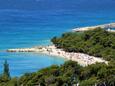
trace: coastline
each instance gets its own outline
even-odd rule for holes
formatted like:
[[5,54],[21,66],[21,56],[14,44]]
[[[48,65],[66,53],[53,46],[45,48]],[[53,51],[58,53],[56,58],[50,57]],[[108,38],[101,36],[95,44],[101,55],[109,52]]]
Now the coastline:
[[81,32],[91,30],[93,30],[99,27],[102,28],[103,28],[108,31],[111,32],[115,32],[115,30],[111,30],[114,28],[115,28],[115,23],[108,23],[110,24],[106,24],[94,26],[90,26],[77,28],[72,29],[72,31],[77,32]]
[[82,53],[77,53],[69,52],[65,52],[64,50],[56,48],[54,45],[51,45],[47,46],[41,46],[29,48],[22,48],[18,49],[20,48],[16,49],[8,49],[7,52],[34,52],[44,54],[53,56],[57,56],[62,57],[66,59],[78,62],[78,64],[82,65],[83,66],[87,66],[93,64],[97,62],[103,62],[107,64],[108,62],[101,58],[92,56]]
[[[24,48],[10,49],[5,50],[8,52],[32,52],[44,54],[52,56],[56,56],[65,58],[66,59],[78,62],[78,64],[82,65],[83,66],[87,66],[93,64],[97,62],[103,62],[107,64],[108,64],[108,61],[107,61],[100,57],[96,57],[88,55],[89,54],[71,52],[65,52],[64,50],[56,48],[55,45],[50,45],[46,46],[38,46],[30,48]],[[115,23],[108,23],[110,24],[106,24],[94,26],[86,27],[72,29],[74,30],[72,31],[79,32],[91,30],[93,30],[99,27],[102,28],[103,28],[108,31],[111,32],[115,32],[115,30],[109,29],[111,28],[115,28]]]

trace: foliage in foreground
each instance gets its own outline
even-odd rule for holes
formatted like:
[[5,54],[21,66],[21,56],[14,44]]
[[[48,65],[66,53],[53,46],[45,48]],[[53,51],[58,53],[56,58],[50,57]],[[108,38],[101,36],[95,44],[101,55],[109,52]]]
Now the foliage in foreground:
[[62,65],[61,66],[53,65],[49,67],[43,69],[37,72],[31,73],[27,73],[19,78],[13,78],[7,81],[1,81],[1,78],[0,81],[0,86],[73,86],[71,85],[79,83],[80,86],[95,86],[93,85],[100,86],[115,86],[115,62],[111,62],[107,65],[103,63],[99,63],[93,64],[89,66],[85,67],[81,67],[81,66],[76,63],[78,62],[68,61],[66,62]]
[[98,57],[102,57],[107,60],[109,60],[114,59],[115,61],[115,34],[114,32],[110,32],[103,30],[105,29],[98,28],[94,30],[91,30],[83,32],[71,32],[63,34],[62,36],[57,38],[58,37],[54,37],[52,40],[53,43],[59,48],[63,48],[65,51],[70,52],[79,52],[84,53]]

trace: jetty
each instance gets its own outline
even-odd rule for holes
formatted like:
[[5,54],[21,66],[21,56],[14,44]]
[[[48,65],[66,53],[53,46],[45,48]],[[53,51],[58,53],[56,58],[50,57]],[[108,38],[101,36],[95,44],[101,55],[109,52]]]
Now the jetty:
[[43,47],[39,46],[38,47],[28,48],[22,48],[10,49],[5,50],[8,52],[40,52]]
[[88,31],[89,30],[93,30],[99,27],[104,29],[110,32],[115,32],[115,30],[112,29],[115,29],[115,23],[108,23],[110,24],[106,24],[94,26],[83,27],[77,28],[75,28],[71,31],[79,32]]
[[54,46],[55,45],[52,45],[48,46],[42,46],[41,48],[41,46],[30,48],[22,48],[18,49],[20,48],[16,49],[9,49],[5,51],[10,52],[27,52],[25,53],[30,52],[32,52],[44,54],[52,56],[56,56],[65,58],[66,59],[78,62],[79,64],[83,66],[87,66],[91,64],[93,64],[97,62],[103,62],[107,64],[108,62],[103,59],[99,57],[96,57],[92,56],[82,53],[68,52],[64,51],[63,49],[59,49]]
[[33,48],[19,48],[21,49],[18,48],[16,49],[8,49],[7,52],[35,52],[35,49]]

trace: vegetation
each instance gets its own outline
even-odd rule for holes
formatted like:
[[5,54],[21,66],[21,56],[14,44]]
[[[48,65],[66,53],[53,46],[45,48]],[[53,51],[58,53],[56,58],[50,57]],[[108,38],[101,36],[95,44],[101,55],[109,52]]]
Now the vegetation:
[[5,60],[4,65],[4,71],[2,75],[0,77],[0,84],[1,82],[0,86],[4,86],[4,83],[8,82],[10,79],[9,66],[7,62],[7,60]]
[[106,58],[104,59],[110,60],[108,64],[102,63],[98,63],[94,64],[84,67],[80,66],[77,62],[72,61],[68,61],[64,63],[65,64],[59,66],[57,65],[53,65],[49,67],[45,68],[33,73],[27,73],[22,76],[18,78],[12,78],[10,77],[9,68],[7,61],[4,62],[4,71],[2,75],[0,77],[0,86],[73,86],[79,84],[79,86],[115,86],[115,45],[115,33],[105,31],[105,30],[98,28],[95,30],[84,32],[72,32],[63,34],[62,36],[58,38],[56,37],[53,38],[52,41],[57,47],[58,48],[62,48],[66,51],[71,52],[78,52],[85,53],[96,56]]
[[90,65],[86,67],[81,67],[81,66],[77,64],[77,62],[72,61],[68,61],[66,62],[62,65],[58,66],[57,65],[53,65],[51,66],[38,71],[38,72],[31,73],[27,73],[19,78],[14,78],[10,79],[7,81],[5,81],[1,83],[1,78],[0,81],[0,86],[72,86],[79,83],[79,86],[95,86],[93,85],[98,86],[115,86],[115,63],[114,61],[109,62],[109,64],[107,65],[103,63],[98,63]]
[[107,60],[109,60],[114,59],[115,61],[115,52],[114,54],[115,50],[115,34],[114,32],[110,32],[103,30],[105,29],[98,28],[94,30],[91,30],[83,32],[71,32],[63,34],[61,37],[54,37],[52,40],[52,41],[58,48],[62,48],[66,51],[71,52],[79,52],[84,53],[98,57],[102,57]]

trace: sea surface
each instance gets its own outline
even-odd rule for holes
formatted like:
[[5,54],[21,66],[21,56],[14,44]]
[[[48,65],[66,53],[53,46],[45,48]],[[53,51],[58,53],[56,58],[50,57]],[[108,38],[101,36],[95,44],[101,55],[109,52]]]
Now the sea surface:
[[96,2],[100,0],[92,0],[89,4],[88,2],[89,0],[61,0],[21,0],[19,1],[15,0],[11,0],[9,3],[8,0],[1,0],[0,3],[0,73],[4,72],[3,71],[3,66],[4,60],[7,60],[9,64],[11,76],[20,76],[26,73],[34,72],[38,70],[49,66],[55,64],[59,65],[64,63],[67,60],[60,57],[49,56],[36,53],[11,53],[5,52],[6,49],[13,48],[23,48],[36,46],[43,45],[49,45],[51,44],[50,39],[55,36],[60,36],[62,33],[70,31],[74,28],[79,27],[89,26],[114,22],[115,22],[115,8],[114,4],[115,4],[114,0],[103,0],[100,2]]

